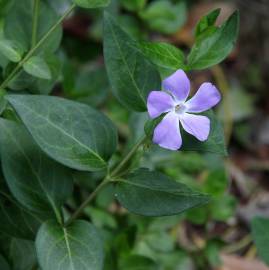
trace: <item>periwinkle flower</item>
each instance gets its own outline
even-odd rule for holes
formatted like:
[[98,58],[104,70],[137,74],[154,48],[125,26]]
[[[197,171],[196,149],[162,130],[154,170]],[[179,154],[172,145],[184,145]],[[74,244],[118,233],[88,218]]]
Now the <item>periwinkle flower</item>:
[[183,70],[178,70],[173,74],[162,82],[162,86],[165,91],[151,91],[148,97],[147,104],[148,112],[151,118],[158,118],[161,114],[166,113],[161,122],[155,127],[153,138],[153,142],[164,148],[172,150],[178,150],[182,144],[182,138],[180,132],[180,123],[186,132],[194,136],[201,141],[206,141],[208,138],[210,130],[210,121],[208,117],[202,115],[198,115],[195,113],[200,113],[209,109],[216,105],[221,100],[221,95],[215,86],[207,82],[202,84],[195,95],[187,101],[190,90],[190,81]]

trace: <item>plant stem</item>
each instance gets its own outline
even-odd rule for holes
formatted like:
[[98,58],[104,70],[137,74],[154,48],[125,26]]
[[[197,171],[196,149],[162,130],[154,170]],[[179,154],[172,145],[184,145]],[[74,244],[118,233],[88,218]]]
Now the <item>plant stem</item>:
[[146,138],[146,136],[143,136],[133,147],[130,151],[119,164],[111,173],[110,177],[112,178],[116,176],[118,176],[117,175],[125,165],[133,156],[141,145],[145,142]]
[[146,139],[146,136],[143,136],[133,147],[130,151],[123,159],[119,164],[111,173],[112,174],[107,174],[107,175],[103,180],[97,187],[88,197],[79,207],[67,221],[64,226],[67,226],[71,224],[83,211],[86,206],[94,199],[99,192],[101,190],[109,183],[113,181],[113,179],[112,178],[117,176],[117,174],[121,172],[121,170],[126,164],[133,156],[141,145],[143,144]]
[[37,37],[38,18],[39,14],[39,0],[34,0],[33,15],[32,32],[32,39],[31,48],[32,48],[36,45]]
[[0,88],[5,88],[8,84],[20,70],[21,68],[24,64],[36,51],[36,50],[40,48],[41,46],[47,39],[55,30],[70,13],[72,12],[76,5],[74,4],[72,4],[69,8],[59,19],[48,31],[36,44],[25,56],[17,65],[8,76],[2,83],[0,86]]
[[88,197],[80,206],[74,213],[67,221],[65,224],[65,228],[66,227],[72,223],[82,212],[87,205],[93,200],[100,190],[101,190],[108,184],[110,180],[106,178],[97,186],[97,187]]

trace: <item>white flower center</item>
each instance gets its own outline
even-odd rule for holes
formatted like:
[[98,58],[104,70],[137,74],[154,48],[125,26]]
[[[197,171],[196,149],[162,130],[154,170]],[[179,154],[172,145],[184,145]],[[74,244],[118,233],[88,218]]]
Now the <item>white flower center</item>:
[[176,114],[181,115],[185,113],[187,109],[187,107],[183,104],[177,104],[174,108],[174,110]]

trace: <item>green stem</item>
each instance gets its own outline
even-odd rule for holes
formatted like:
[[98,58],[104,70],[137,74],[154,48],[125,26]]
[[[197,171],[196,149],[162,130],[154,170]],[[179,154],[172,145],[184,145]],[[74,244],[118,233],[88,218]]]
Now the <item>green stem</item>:
[[39,8],[39,0],[34,0],[33,15],[32,32],[32,41],[31,45],[32,49],[36,44],[37,38],[37,30],[38,24]]
[[9,75],[3,82],[0,86],[0,88],[6,88],[8,84],[20,70],[21,68],[24,64],[36,51],[36,50],[40,48],[41,46],[47,39],[55,30],[70,13],[72,12],[76,5],[74,4],[73,3],[70,7],[59,19],[48,31],[36,44],[25,56],[17,65],[12,71]]
[[121,171],[121,170],[126,164],[133,156],[139,148],[145,141],[147,136],[143,136],[133,147],[130,151],[123,159],[116,168],[112,171],[110,175],[108,173],[107,175],[104,179],[97,187],[81,205],[67,221],[64,226],[67,226],[71,224],[83,211],[86,206],[94,199],[99,192],[101,190],[109,183],[113,181],[112,177],[113,178],[115,178]]
[[119,164],[112,172],[110,176],[112,178],[116,176],[117,176],[117,174],[121,172],[122,169],[126,164],[133,156],[141,145],[145,142],[146,138],[146,136],[143,136],[133,147],[130,151],[125,157]]
[[109,179],[105,178],[97,187],[88,197],[80,206],[74,213],[67,221],[65,224],[65,228],[66,227],[72,223],[82,212],[87,205],[93,200],[100,190],[101,190],[109,183]]

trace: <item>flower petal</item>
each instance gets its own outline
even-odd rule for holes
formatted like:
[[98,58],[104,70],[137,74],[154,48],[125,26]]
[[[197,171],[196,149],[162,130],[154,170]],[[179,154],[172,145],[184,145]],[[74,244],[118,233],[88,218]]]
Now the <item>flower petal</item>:
[[195,95],[189,100],[185,103],[187,107],[187,111],[193,113],[199,113],[207,110],[211,108],[217,104],[220,101],[221,97],[220,93],[214,85],[210,83],[203,83],[200,87]]
[[209,135],[210,129],[210,119],[205,116],[199,115],[195,115],[186,113],[180,117],[180,121],[185,131],[191,134],[197,138],[198,140],[203,141],[207,140]]
[[185,102],[189,94],[190,90],[190,82],[187,76],[183,70],[178,70],[169,77],[164,80],[162,84],[164,90],[171,92],[175,98],[179,101]]
[[147,100],[147,104],[148,112],[151,118],[155,118],[161,115],[162,113],[167,112],[171,109],[172,109],[174,102],[172,97],[168,94],[162,91],[151,91],[149,95]]
[[157,126],[154,131],[153,142],[164,148],[171,150],[177,150],[181,147],[182,143],[182,140],[179,127],[179,121],[178,116],[174,113],[171,112],[166,115],[163,119]]

